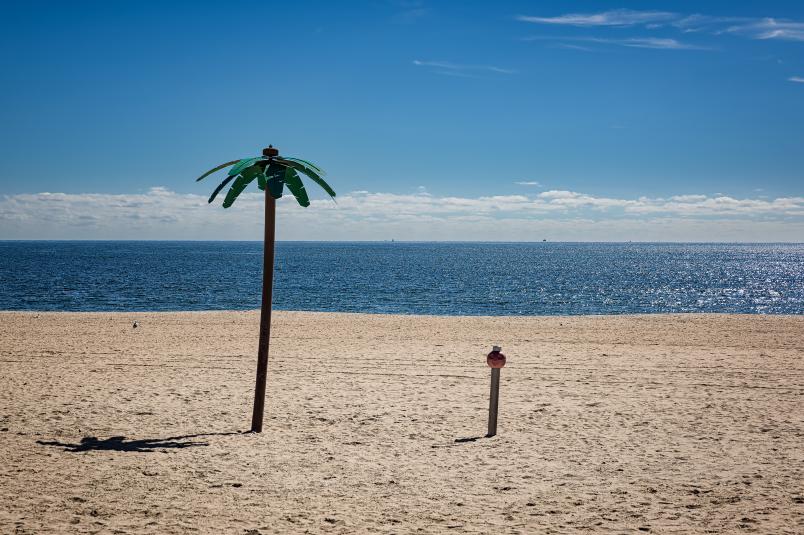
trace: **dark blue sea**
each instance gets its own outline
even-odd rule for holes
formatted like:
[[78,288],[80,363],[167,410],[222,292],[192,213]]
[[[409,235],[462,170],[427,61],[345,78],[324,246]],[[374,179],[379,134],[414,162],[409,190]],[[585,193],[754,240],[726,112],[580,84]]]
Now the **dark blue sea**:
[[[451,315],[552,315],[700,312],[804,314],[804,244],[787,244],[475,243],[340,243],[282,242],[277,244],[274,308],[292,310]],[[260,301],[262,242],[75,242],[0,242],[0,310],[75,311],[152,311],[256,309]]]

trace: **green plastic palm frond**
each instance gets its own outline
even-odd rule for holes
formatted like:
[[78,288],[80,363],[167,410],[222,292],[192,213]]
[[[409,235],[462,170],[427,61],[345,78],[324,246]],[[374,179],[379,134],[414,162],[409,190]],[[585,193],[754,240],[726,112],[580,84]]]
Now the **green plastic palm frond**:
[[221,190],[230,182],[235,179],[235,176],[229,176],[221,182],[215,189],[209,198],[207,203],[212,203]]
[[336,196],[336,192],[330,187],[328,183],[319,176],[308,171],[300,171],[304,174],[319,185],[321,188],[325,190],[328,195],[334,200]]
[[314,181],[331,196],[334,200],[336,193],[323,178],[325,172],[313,163],[299,158],[287,157],[273,157],[260,156],[226,162],[208,171],[196,180],[199,181],[215,172],[232,165],[227,176],[215,189],[207,201],[211,203],[226,186],[231,184],[223,203],[224,208],[230,207],[250,183],[256,179],[258,188],[264,192],[267,188],[271,196],[275,199],[282,198],[285,184],[301,206],[306,207],[310,205],[308,193],[302,180],[300,174],[304,175]]
[[257,165],[245,168],[240,175],[235,179],[224,200],[223,205],[224,209],[230,207],[247,186],[260,174],[262,173],[262,168]]
[[237,163],[242,160],[232,160],[234,161],[227,162],[216,167],[206,172],[195,180],[199,181],[216,172],[224,168]]
[[272,162],[268,167],[265,172],[267,179],[266,184],[271,195],[275,199],[281,198],[283,194],[285,174],[286,167]]
[[295,169],[289,167],[285,169],[284,177],[284,181],[288,188],[302,207],[306,207],[310,205],[309,198],[302,181]]
[[266,159],[265,157],[259,156],[261,157],[248,158],[239,160],[229,172],[230,177],[238,174],[246,168],[250,166],[259,161]]
[[323,189],[334,199],[336,195],[335,191],[323,179],[310,165],[298,162],[296,159],[289,159],[285,158],[280,160],[281,163],[302,173],[318,184]]
[[311,162],[299,158],[291,157],[283,157],[282,159],[286,160],[291,161],[305,165],[309,167],[320,176],[326,176],[326,172],[322,169]]

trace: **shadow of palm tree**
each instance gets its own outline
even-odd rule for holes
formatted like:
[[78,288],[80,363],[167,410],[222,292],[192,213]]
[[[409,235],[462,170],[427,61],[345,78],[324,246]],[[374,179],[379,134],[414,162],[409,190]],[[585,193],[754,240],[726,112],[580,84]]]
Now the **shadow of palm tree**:
[[102,439],[92,436],[83,437],[79,443],[67,443],[56,441],[47,441],[37,440],[37,444],[49,446],[60,447],[69,452],[102,451],[143,452],[157,452],[166,449],[176,449],[210,445],[206,442],[190,440],[196,438],[214,436],[226,436],[244,434],[241,432],[226,432],[222,433],[213,433],[197,434],[151,439],[127,439],[123,436],[116,436]]

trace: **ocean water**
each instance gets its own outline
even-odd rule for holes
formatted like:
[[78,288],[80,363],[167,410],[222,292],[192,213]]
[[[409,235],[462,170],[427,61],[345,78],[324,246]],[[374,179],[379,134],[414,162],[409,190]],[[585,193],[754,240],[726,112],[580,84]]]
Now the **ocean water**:
[[[804,314],[804,244],[764,244],[440,243],[340,243],[282,242],[277,244],[274,301],[275,309],[447,315],[538,315],[709,312],[785,314]],[[145,311],[255,309],[260,303],[262,242],[75,242],[0,242],[0,310],[79,311]]]

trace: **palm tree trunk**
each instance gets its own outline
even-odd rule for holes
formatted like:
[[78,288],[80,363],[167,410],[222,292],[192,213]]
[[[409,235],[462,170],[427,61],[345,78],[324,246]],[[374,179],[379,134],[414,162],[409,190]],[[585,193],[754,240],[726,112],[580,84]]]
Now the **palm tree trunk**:
[[254,404],[251,429],[252,432],[262,432],[265,400],[271,317],[273,273],[274,267],[275,223],[276,201],[271,195],[267,187],[265,193],[264,253],[263,262],[263,276],[258,355],[258,360]]

